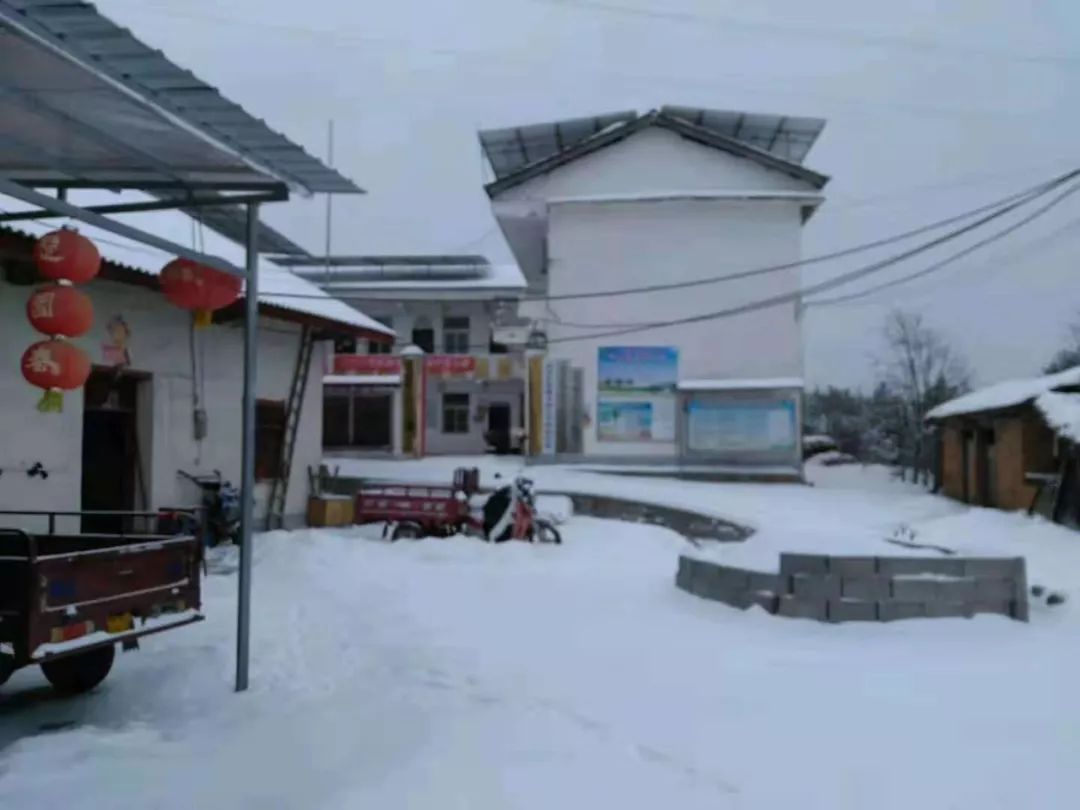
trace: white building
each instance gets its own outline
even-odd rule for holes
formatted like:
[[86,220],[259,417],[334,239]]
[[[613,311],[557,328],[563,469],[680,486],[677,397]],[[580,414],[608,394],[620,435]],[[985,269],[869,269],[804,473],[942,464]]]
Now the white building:
[[[156,275],[171,256],[83,225],[79,231],[96,243],[104,259],[100,276],[79,288],[91,298],[96,316],[91,332],[73,342],[89,354],[95,367],[86,388],[65,393],[63,413],[39,413],[34,406],[42,392],[26,383],[20,372],[20,357],[27,346],[42,338],[28,324],[24,307],[34,284],[40,281],[29,257],[35,237],[62,224],[62,220],[0,228],[0,418],[0,510],[155,509],[199,504],[200,491],[177,471],[206,474],[219,469],[225,479],[239,485],[241,460],[242,308],[218,313],[213,326],[192,332],[192,314],[172,306],[157,287]],[[334,338],[350,336],[390,340],[388,329],[282,269],[264,262],[259,266],[260,304],[257,382],[257,523],[265,519],[269,488],[278,468],[286,405],[297,366],[301,332],[306,327],[317,342],[307,374],[285,504],[285,526],[302,523],[308,492],[307,467],[317,467],[322,457],[322,372]],[[183,215],[173,213],[137,216],[139,227],[181,241],[190,237],[190,221]],[[243,250],[216,234],[206,232],[206,251],[240,262]],[[195,409],[206,410],[205,438],[195,439]],[[43,528],[39,522],[25,522],[28,528]]]
[[[828,179],[800,164],[824,125],[820,120],[668,107],[642,115],[626,113],[484,132],[479,136],[497,178],[486,187],[496,217],[528,281],[529,294],[549,296],[522,309],[546,327],[549,358],[581,370],[580,446],[587,459],[699,462],[782,472],[798,469],[803,348],[798,302],[800,272],[794,267],[720,284],[692,284],[699,280],[794,262],[801,257],[801,227],[823,201],[821,191]],[[618,295],[619,289],[677,285],[634,295]],[[750,306],[747,312],[715,319],[707,314]],[[564,449],[548,437],[543,445],[549,454]],[[758,304],[774,297],[782,303],[758,308]]]
[[[479,454],[502,441],[523,429],[525,378],[523,358],[495,340],[497,328],[514,321],[525,284],[520,270],[513,264],[492,264],[483,256],[462,255],[398,256],[333,256],[328,268],[320,258],[282,258],[296,273],[347,304],[357,306],[397,334],[397,344],[340,341],[326,384],[324,442],[329,453],[360,453]],[[424,428],[411,437],[404,419],[402,367],[399,352],[411,346],[423,351],[419,420]]]

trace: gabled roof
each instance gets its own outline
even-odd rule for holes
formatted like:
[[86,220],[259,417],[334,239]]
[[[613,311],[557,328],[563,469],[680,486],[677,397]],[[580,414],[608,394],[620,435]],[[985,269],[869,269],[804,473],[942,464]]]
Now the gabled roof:
[[998,411],[1030,403],[1042,395],[1053,391],[1080,389],[1080,366],[1057,373],[1034,378],[1007,380],[969,393],[944,403],[930,410],[925,418],[932,422],[951,417]]
[[[672,132],[689,140],[744,158],[808,183],[815,188],[822,188],[828,181],[828,177],[803,166],[798,162],[784,157],[706,126],[707,117],[701,116],[702,124],[694,123],[674,113],[681,108],[665,108],[634,117],[627,117],[625,113],[611,114],[609,124],[589,135],[552,153],[504,173],[485,187],[489,196],[494,197],[504,191],[627,138],[647,128],[655,126]],[[512,134],[520,140],[523,128],[512,128],[508,130],[491,130],[480,133],[480,139],[489,160],[495,167],[497,159],[504,168],[506,162],[498,151]],[[551,125],[559,132],[559,125]]]

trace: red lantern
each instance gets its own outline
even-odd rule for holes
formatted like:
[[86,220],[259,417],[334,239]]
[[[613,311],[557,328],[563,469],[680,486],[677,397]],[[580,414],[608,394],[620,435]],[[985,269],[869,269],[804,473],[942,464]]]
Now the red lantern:
[[78,337],[86,333],[93,324],[93,307],[90,297],[70,286],[57,284],[37,288],[28,300],[26,309],[28,320],[37,331],[50,336]]
[[53,339],[34,343],[24,352],[21,362],[22,373],[26,380],[33,385],[46,390],[37,408],[43,412],[62,410],[62,396],[61,391],[75,389],[84,385],[90,374],[91,368],[90,359],[81,349],[63,340]]
[[98,274],[101,262],[100,254],[94,243],[74,230],[65,228],[44,235],[36,242],[33,253],[35,263],[41,275],[52,280],[79,283],[88,282]]
[[196,312],[195,324],[199,327],[209,326],[212,312],[230,305],[236,301],[241,292],[241,279],[237,277],[179,257],[167,264],[160,274],[160,284],[167,299],[177,307]]

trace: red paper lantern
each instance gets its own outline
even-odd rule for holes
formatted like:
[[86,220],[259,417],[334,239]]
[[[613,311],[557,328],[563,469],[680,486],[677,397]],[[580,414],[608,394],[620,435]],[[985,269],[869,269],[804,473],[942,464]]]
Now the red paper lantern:
[[98,274],[101,262],[100,254],[94,243],[74,230],[65,228],[44,235],[37,240],[33,253],[34,261],[41,275],[52,280],[79,283],[88,282]]
[[42,411],[59,411],[63,408],[61,391],[75,389],[84,385],[90,374],[91,368],[90,359],[81,349],[59,338],[33,343],[24,353],[21,360],[22,373],[26,380],[33,385],[46,390],[37,408]]
[[78,337],[86,333],[92,325],[94,312],[90,297],[70,286],[57,284],[38,288],[27,301],[26,311],[29,322],[37,331],[50,336]]
[[228,306],[236,301],[241,292],[241,279],[237,277],[183,258],[178,258],[168,263],[160,274],[160,284],[167,299],[176,306],[196,313],[196,326],[206,326],[211,323],[211,312]]

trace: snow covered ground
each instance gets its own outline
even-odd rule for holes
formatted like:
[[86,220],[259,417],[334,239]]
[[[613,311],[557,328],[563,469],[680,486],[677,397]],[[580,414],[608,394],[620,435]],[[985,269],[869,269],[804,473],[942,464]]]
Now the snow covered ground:
[[[883,550],[881,538],[899,524],[911,525],[921,541],[1024,553],[1073,597],[1062,607],[1037,611],[1027,626],[999,617],[832,626],[741,612],[682,593],[672,586],[676,556],[690,546],[663,528],[574,517],[563,526],[565,546],[487,545],[473,540],[382,543],[371,530],[271,532],[256,542],[252,691],[230,694],[236,581],[229,559],[218,559],[206,584],[207,622],[146,640],[140,653],[121,655],[110,678],[90,696],[54,700],[37,671],[20,671],[0,692],[0,808],[422,808],[678,807],[683,808],[952,808],[1073,807],[1080,788],[1080,690],[1076,690],[1080,537],[1048,524],[984,510],[970,510],[890,481],[879,469],[816,469],[814,487],[703,484],[622,478],[538,468],[534,476],[543,487],[606,489],[703,509],[756,526],[754,537],[723,552],[775,559],[786,534],[799,544]],[[454,460],[410,470],[414,479],[445,480]]]

